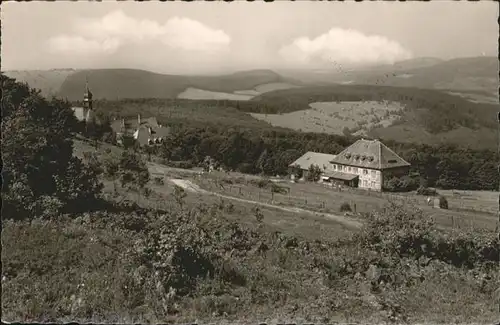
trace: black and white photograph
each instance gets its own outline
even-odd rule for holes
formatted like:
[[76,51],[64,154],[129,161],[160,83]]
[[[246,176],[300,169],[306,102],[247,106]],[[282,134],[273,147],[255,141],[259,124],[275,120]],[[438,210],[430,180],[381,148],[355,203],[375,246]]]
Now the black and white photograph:
[[196,324],[496,324],[500,319],[500,208],[499,2],[493,1],[181,1],[4,1],[1,6],[1,152],[2,158],[1,323]]

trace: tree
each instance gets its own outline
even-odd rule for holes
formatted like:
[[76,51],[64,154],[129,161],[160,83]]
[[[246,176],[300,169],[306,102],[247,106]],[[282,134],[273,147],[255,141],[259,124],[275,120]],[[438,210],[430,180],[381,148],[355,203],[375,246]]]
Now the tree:
[[148,182],[150,178],[149,170],[139,154],[125,149],[121,156],[118,164],[119,168],[118,173],[120,181],[122,187],[139,191],[143,189]]
[[[101,188],[97,179],[97,175],[77,158],[73,157],[73,143],[72,138],[77,129],[77,121],[68,102],[53,98],[50,102],[41,97],[38,91],[29,89],[26,85],[20,84],[2,74],[3,95],[2,102],[4,110],[2,128],[2,144],[4,185],[3,189],[5,201],[10,208],[8,217],[31,217],[42,212],[36,206],[41,206],[43,202],[49,202],[52,207],[57,206],[68,208],[78,202],[87,201],[96,197],[99,193]],[[77,182],[81,185],[74,186]],[[53,205],[57,200],[61,201]]]
[[322,172],[319,166],[315,165],[311,165],[309,168],[307,175],[307,180],[313,182],[318,182],[322,173]]

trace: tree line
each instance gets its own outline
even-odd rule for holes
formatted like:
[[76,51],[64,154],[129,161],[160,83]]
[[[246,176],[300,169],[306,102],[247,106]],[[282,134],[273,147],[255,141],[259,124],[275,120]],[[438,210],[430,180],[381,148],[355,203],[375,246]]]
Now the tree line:
[[[287,175],[292,162],[308,151],[336,154],[357,140],[358,138],[315,133],[305,133],[283,130],[276,131],[234,128],[225,129],[207,126],[203,128],[186,126],[177,127],[163,144],[145,148],[149,153],[159,155],[167,161],[182,161],[192,166],[199,166],[207,156],[213,157],[227,168],[245,173],[272,175]],[[451,145],[430,146],[399,143],[392,141],[384,142],[404,159],[411,163],[411,174],[418,175],[427,186],[448,189],[477,190],[498,190],[499,180],[496,165],[498,154],[492,151],[466,149]]]
[[[170,161],[176,161],[179,166],[197,166],[207,156],[214,157],[228,168],[247,173],[260,173],[268,175],[287,174],[289,164],[306,152],[311,151],[336,154],[358,139],[350,135],[337,135],[300,132],[288,129],[272,127],[264,123],[256,123],[241,117],[230,109],[226,111],[219,106],[224,102],[228,105],[255,105],[247,102],[236,102],[219,101],[217,109],[212,115],[207,113],[215,105],[213,101],[169,100],[169,105],[176,105],[181,113],[184,106],[187,111],[173,119],[168,117],[168,113],[160,112],[158,119],[161,123],[173,127],[173,132],[163,145],[147,149],[149,154],[157,154]],[[464,148],[450,144],[432,145],[405,143],[382,139],[384,143],[412,165],[410,173],[420,175],[418,181],[401,180],[396,188],[416,187],[423,182],[426,186],[439,187],[445,189],[494,190],[498,189],[499,179],[495,163],[500,159],[495,151]],[[116,102],[101,102],[99,114],[105,117],[111,114],[118,117],[122,113],[127,117],[135,118],[138,112],[144,113],[144,117],[154,115],[152,107],[161,107],[163,99],[133,99]],[[126,111],[120,112],[120,104],[126,105]],[[421,90],[423,94],[428,92],[434,95],[434,91]],[[205,122],[200,122],[201,116]]]

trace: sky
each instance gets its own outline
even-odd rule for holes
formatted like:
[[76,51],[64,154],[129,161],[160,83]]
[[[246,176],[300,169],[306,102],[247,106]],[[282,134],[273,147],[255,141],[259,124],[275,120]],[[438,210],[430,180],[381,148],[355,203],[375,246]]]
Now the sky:
[[3,2],[1,10],[2,33],[1,56],[2,70],[47,69],[72,68],[76,69],[97,68],[133,68],[173,74],[200,74],[253,69],[269,69],[292,68],[308,69],[327,68],[335,64],[355,65],[374,64],[388,64],[417,57],[435,57],[445,59],[486,55],[497,56],[498,46],[498,4],[492,1],[468,2],[437,1],[425,2],[351,2],[301,1],[291,2],[279,0],[272,3],[237,1],[231,3],[221,2],[92,2],[85,1],[73,2]]

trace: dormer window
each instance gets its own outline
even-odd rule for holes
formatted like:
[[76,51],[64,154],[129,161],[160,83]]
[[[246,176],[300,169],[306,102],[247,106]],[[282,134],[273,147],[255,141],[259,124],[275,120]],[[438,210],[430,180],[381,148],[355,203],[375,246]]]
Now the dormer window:
[[369,156],[368,158],[371,163],[374,159],[374,157],[373,156]]
[[351,157],[351,152],[350,154],[349,152],[345,154],[345,157],[348,159],[352,158]]
[[366,156],[364,155],[362,155],[361,158],[362,161],[366,160]]

